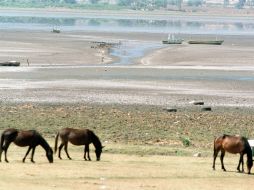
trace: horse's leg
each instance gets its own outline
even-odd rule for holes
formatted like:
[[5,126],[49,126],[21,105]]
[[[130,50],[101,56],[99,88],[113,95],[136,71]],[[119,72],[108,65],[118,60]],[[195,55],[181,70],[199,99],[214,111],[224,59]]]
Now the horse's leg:
[[[4,145],[0,145],[1,146],[2,146],[0,149],[0,163],[2,159],[1,160],[2,156],[2,152],[5,151],[5,146]],[[2,136],[2,138],[3,138],[3,137]]]
[[34,156],[35,150],[36,147],[34,147],[32,148],[31,161],[33,163],[35,163],[34,158],[33,160]]
[[215,163],[217,156],[219,152],[218,150],[214,150],[213,161],[213,170],[215,170]]
[[243,155],[244,154],[240,153],[240,157],[239,162],[237,169],[240,173],[241,172],[240,167],[241,163],[242,165],[242,170],[243,168]]
[[8,148],[11,142],[8,141],[4,143],[6,144],[3,146],[4,153],[5,151],[5,161],[8,163],[9,162],[7,158],[7,154]]
[[59,159],[63,159],[61,157],[61,149],[63,148],[64,144],[62,142],[60,146],[59,145],[59,150],[58,155]]
[[87,162],[86,154],[87,152],[87,148],[85,144],[84,149],[84,158]]
[[1,161],[2,153],[4,149],[2,148],[4,147],[1,147],[0,152],[0,163]]
[[220,158],[221,162],[221,166],[224,171],[226,171],[225,167],[224,166],[223,160],[225,155],[225,150],[221,150],[221,154]]
[[242,155],[242,172],[244,172],[244,157],[243,159],[244,155]]
[[87,160],[86,155],[87,152],[88,160],[91,161],[91,160],[89,152],[89,144],[87,144],[85,145],[84,154],[84,159]]
[[90,155],[89,144],[85,147],[87,147],[87,150],[88,160],[91,161]]
[[1,145],[0,150],[0,161],[1,163],[2,153],[4,150],[4,137],[2,135],[1,140],[1,142],[0,147]]
[[67,151],[68,147],[68,142],[64,145],[64,149],[68,158],[71,160],[71,158],[68,153],[68,149]]
[[25,162],[25,160],[30,151],[32,147],[30,145],[23,159],[23,162]]

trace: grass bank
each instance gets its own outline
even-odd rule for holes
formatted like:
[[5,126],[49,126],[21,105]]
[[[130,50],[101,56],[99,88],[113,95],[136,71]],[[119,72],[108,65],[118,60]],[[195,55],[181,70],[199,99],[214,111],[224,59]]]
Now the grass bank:
[[[179,110],[178,112],[174,113],[167,112],[161,107],[136,105],[132,106],[128,105],[100,105],[96,104],[80,105],[49,105],[27,104],[10,105],[8,104],[1,104],[0,107],[0,131],[12,127],[22,129],[35,129],[49,137],[53,137],[60,128],[68,127],[79,128],[91,128],[100,137],[103,142],[114,144],[120,143],[131,146],[136,145],[146,146],[151,145],[149,152],[156,152],[157,147],[167,147],[177,154],[182,149],[211,149],[214,137],[224,133],[233,134],[237,134],[245,136],[249,138],[254,138],[254,113],[252,109],[244,108],[214,108],[212,112],[202,112],[198,107]],[[116,149],[117,153],[126,151],[127,150]],[[137,151],[142,155],[142,150]],[[159,154],[163,154],[163,150]],[[114,152],[112,149],[108,151]]]

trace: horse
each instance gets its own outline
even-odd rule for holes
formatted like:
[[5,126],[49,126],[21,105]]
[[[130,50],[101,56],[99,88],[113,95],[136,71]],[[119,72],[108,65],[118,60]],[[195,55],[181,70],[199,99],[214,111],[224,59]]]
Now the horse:
[[98,162],[100,159],[100,158],[102,151],[103,146],[102,145],[99,139],[92,130],[86,129],[62,128],[57,134],[55,140],[55,153],[57,152],[58,144],[58,139],[60,135],[61,143],[59,149],[58,155],[59,159],[63,159],[61,157],[61,150],[64,146],[64,149],[68,158],[71,160],[71,157],[69,156],[67,148],[68,148],[68,142],[72,143],[73,145],[77,145],[77,146],[81,145],[85,145],[84,148],[84,159],[87,160],[86,153],[88,157],[88,160],[91,161],[91,160],[89,152],[89,144],[92,142],[95,148],[95,152],[97,160]]
[[1,136],[0,147],[0,163],[3,150],[5,153],[5,160],[7,163],[9,162],[7,158],[7,153],[9,145],[13,142],[18,146],[22,147],[29,146],[29,147],[22,161],[25,162],[25,160],[30,151],[32,150],[31,159],[31,163],[35,163],[33,158],[34,156],[35,150],[38,145],[42,146],[42,147],[46,152],[46,156],[49,162],[49,163],[53,163],[53,151],[52,149],[44,138],[35,130],[29,130],[25,131],[19,130],[12,128],[11,128],[4,130]]
[[[219,137],[214,140],[214,145],[213,164],[213,168],[215,171],[215,161],[219,151],[221,151],[221,155],[220,157],[222,170],[226,171],[223,161],[225,154],[225,152],[228,152],[234,154],[240,153],[240,158],[239,163],[237,169],[240,172],[244,172],[244,162],[243,157],[246,153],[247,155],[247,164],[248,174],[250,174],[251,169],[253,165],[252,152],[252,150],[248,142],[247,138],[240,136],[233,136],[224,134],[224,135]],[[242,170],[240,170],[240,165],[242,165]]]

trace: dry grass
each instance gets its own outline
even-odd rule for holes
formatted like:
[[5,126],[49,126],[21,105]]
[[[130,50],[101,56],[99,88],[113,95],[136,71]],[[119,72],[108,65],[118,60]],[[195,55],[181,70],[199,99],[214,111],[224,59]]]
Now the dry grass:
[[[40,148],[37,148],[35,155],[36,164],[32,164],[28,159],[24,165],[21,160],[25,153],[26,149],[17,147],[12,144],[9,151],[9,159],[10,163],[1,162],[0,183],[0,189],[25,189],[29,190],[56,189],[62,190],[73,189],[79,190],[87,189],[91,190],[104,189],[116,189],[123,190],[130,189],[134,190],[145,189],[157,189],[155,190],[175,189],[179,190],[184,189],[202,189],[206,190],[213,189],[252,189],[254,184],[253,176],[236,172],[236,166],[239,157],[226,155],[225,160],[225,166],[229,172],[222,172],[220,169],[219,160],[217,160],[217,171],[212,171],[212,157],[207,157],[203,158],[189,157],[161,156],[143,156],[120,154],[114,154],[104,153],[100,162],[93,161],[89,162],[82,159],[82,147],[78,147],[70,146],[70,154],[74,160],[67,160],[63,153],[63,161],[56,158],[53,164],[49,164],[46,159],[44,151]],[[93,160],[95,155],[91,151]]]

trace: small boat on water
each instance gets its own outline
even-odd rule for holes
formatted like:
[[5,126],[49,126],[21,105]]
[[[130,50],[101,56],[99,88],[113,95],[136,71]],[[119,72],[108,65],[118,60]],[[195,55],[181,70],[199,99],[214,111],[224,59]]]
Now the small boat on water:
[[0,66],[20,66],[20,62],[16,61],[6,61],[8,62],[4,62],[0,63]]
[[168,38],[167,40],[163,40],[162,43],[165,44],[183,44],[181,43],[185,40],[178,38],[174,38],[176,37],[172,34],[170,34],[169,33]]
[[190,44],[201,44],[216,45],[220,45],[225,41],[223,40],[191,40],[187,42]]

